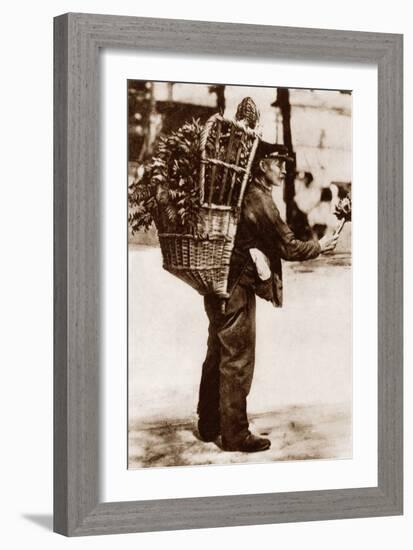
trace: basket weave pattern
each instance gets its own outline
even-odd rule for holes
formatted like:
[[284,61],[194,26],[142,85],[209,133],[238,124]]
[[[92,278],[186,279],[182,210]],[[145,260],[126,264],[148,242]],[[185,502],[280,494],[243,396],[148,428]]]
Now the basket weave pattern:
[[200,214],[200,231],[198,235],[182,234],[172,234],[164,233],[159,235],[160,242],[163,258],[163,267],[168,271],[183,280],[203,295],[210,294],[215,294],[221,297],[227,297],[227,284],[229,273],[231,255],[233,248],[236,229],[236,213],[233,209],[221,210],[203,208]]
[[214,294],[222,298],[228,298],[228,280],[231,256],[234,244],[240,209],[258,140],[257,133],[242,123],[225,119],[220,115],[215,115],[207,121],[201,139],[201,163],[199,191],[200,195],[200,205],[197,227],[194,234],[172,233],[163,232],[159,234],[164,269],[186,282],[202,295]]

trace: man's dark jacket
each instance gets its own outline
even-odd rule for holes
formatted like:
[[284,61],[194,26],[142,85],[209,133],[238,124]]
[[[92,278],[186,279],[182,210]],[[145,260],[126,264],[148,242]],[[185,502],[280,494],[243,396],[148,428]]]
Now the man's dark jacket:
[[[319,242],[303,242],[296,239],[288,226],[283,222],[271,196],[271,189],[255,180],[250,185],[244,197],[231,264],[229,285],[230,295],[224,310],[220,299],[214,295],[204,296],[204,303],[209,321],[209,328],[207,354],[203,364],[198,406],[199,426],[204,433],[214,437],[220,432],[223,448],[235,451],[250,433],[247,412],[247,399],[250,389],[254,372],[256,332],[255,315],[255,294],[270,300],[277,306],[282,306],[282,284],[281,259],[294,260],[302,260],[316,257],[320,252]],[[256,269],[249,252],[250,248],[258,248],[269,258],[272,276],[266,285],[264,292],[258,278]]]
[[282,219],[279,211],[273,200],[270,187],[258,180],[254,180],[249,186],[244,197],[231,263],[229,282],[229,288],[230,292],[242,277],[243,284],[248,283],[255,285],[259,281],[255,266],[249,253],[250,248],[257,248],[269,258],[272,275],[272,302],[277,307],[282,307],[282,270],[281,259],[292,261],[306,260],[317,257],[321,251],[318,241],[311,241],[305,242],[297,239],[289,227]]

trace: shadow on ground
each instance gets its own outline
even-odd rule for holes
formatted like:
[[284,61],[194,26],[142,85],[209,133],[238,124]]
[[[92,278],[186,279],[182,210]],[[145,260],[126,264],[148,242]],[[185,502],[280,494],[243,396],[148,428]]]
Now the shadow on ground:
[[214,464],[247,463],[325,459],[351,458],[351,413],[348,406],[294,406],[259,415],[251,416],[251,430],[255,433],[268,437],[271,441],[271,449],[257,453],[225,452],[220,449],[219,442],[205,443],[199,439],[196,429],[196,419],[178,420],[167,420],[144,424],[129,431],[129,468],[156,467]]
[[49,531],[53,531],[53,517],[52,515],[42,514],[24,514],[22,517],[27,520]]

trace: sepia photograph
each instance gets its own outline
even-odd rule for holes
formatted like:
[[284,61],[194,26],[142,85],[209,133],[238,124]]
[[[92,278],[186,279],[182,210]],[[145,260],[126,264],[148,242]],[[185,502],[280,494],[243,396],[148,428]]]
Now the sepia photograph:
[[352,157],[352,91],[335,90],[128,80],[128,197],[128,469],[313,460],[352,459]]

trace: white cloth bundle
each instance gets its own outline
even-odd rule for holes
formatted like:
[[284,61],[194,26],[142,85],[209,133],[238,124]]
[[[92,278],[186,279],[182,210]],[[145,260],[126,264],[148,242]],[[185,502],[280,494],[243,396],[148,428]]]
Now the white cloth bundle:
[[269,259],[267,257],[263,252],[256,248],[251,248],[249,251],[251,257],[255,265],[259,278],[263,281],[268,280],[271,276],[271,272]]

